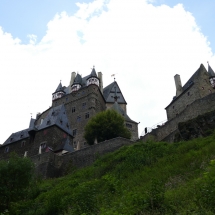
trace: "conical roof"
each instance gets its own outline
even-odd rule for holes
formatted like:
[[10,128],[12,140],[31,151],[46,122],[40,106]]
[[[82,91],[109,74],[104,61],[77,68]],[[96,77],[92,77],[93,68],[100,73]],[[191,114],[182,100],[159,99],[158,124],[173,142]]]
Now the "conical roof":
[[72,84],[80,84],[81,86],[82,82],[82,78],[80,74],[77,74],[74,80],[74,83]]
[[90,77],[94,77],[98,78],[97,74],[95,70],[95,69],[94,65],[93,68],[91,72],[91,73],[87,79],[92,78]]
[[64,91],[64,88],[62,86],[61,82],[60,82],[57,88],[54,93],[61,91],[65,92]]
[[208,69],[209,77],[214,77],[215,75],[215,74],[212,68],[210,66],[208,62]]

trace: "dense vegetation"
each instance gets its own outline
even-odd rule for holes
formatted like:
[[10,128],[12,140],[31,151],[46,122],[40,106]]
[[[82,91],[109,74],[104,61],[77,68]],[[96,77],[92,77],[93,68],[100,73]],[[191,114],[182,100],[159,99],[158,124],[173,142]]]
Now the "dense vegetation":
[[67,215],[71,214],[78,215],[118,215],[167,214],[191,214],[208,215],[215,214],[215,140],[215,133],[208,137],[195,139],[190,141],[171,144],[150,142],[144,143],[140,142],[131,146],[123,147],[119,150],[113,153],[107,155],[97,160],[93,166],[79,170],[71,170],[71,174],[61,178],[55,179],[45,180],[35,183],[34,188],[28,192],[23,200],[12,204],[9,209],[11,214],[34,215],[49,215],[62,214]]
[[85,127],[85,131],[84,136],[88,143],[88,144],[93,145],[96,138],[98,142],[100,142],[111,139],[117,137],[122,137],[130,139],[131,138],[131,134],[129,130],[125,127],[125,121],[122,115],[113,110],[109,109],[109,110],[104,111],[97,114],[89,120],[86,126]]
[[26,192],[28,192],[33,181],[33,178],[34,166],[31,160],[27,158],[21,158],[17,156],[18,155],[12,153],[9,160],[8,161],[4,160],[0,160],[0,211],[4,211],[7,210],[12,202],[16,202],[20,200],[23,200],[26,196]]

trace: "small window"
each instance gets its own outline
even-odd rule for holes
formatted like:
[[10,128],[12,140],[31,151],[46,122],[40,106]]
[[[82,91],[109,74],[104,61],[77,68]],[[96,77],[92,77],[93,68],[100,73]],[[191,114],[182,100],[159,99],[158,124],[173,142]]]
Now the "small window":
[[209,93],[213,93],[212,92],[209,88]]
[[132,124],[126,123],[126,127],[131,129],[132,128]]
[[74,129],[73,132],[73,136],[76,136],[77,132],[77,129]]
[[86,102],[82,103],[82,108],[85,109],[86,107]]
[[81,120],[81,116],[77,116],[77,122],[80,122]]
[[9,146],[5,148],[4,153],[8,153],[9,151]]
[[48,126],[50,124],[50,120],[48,120],[47,123]]
[[21,133],[20,138],[23,138],[24,135],[22,134]]
[[202,87],[202,90],[204,90],[204,87]]
[[174,105],[172,108],[174,109]]
[[45,149],[46,147],[46,142],[39,144],[41,145],[41,149]]
[[84,146],[85,145],[88,143],[84,142]]
[[73,144],[74,147],[76,147],[76,141],[74,141]]
[[190,92],[188,92],[187,95],[190,96]]
[[61,118],[60,121],[61,126],[63,122]]
[[13,140],[13,138],[10,138],[10,142],[14,141]]
[[72,113],[74,113],[76,109],[74,108],[76,107],[72,107]]
[[89,112],[85,113],[85,119],[88,119],[89,117]]
[[21,143],[21,147],[24,147],[26,142],[27,141],[22,141]]

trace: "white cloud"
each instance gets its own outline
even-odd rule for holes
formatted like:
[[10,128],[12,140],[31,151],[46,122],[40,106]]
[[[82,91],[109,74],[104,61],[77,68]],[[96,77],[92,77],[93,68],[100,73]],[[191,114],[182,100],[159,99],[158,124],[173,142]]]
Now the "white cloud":
[[0,45],[1,95],[2,102],[0,115],[2,122],[0,131],[4,131],[0,138],[1,144],[11,133],[28,127],[31,112],[35,118],[36,112],[43,111],[51,105],[51,95],[61,79],[64,85],[68,85],[71,71],[77,71],[84,76],[90,72],[90,68],[95,65],[97,71],[103,71],[104,87],[112,82],[111,74],[116,74],[116,79],[123,93],[128,104],[128,114],[134,120],[141,122],[139,133],[147,126],[151,126],[165,119],[165,108],[175,94],[174,81],[173,77],[176,73],[180,74],[183,83],[196,71],[201,63],[206,64],[208,59],[215,70],[215,58],[210,49],[209,43],[198,27],[193,16],[179,4],[172,8],[165,5],[156,7],[142,0],[112,0],[108,1],[97,0],[88,4],[84,3],[77,3],[79,9],[75,15],[70,16],[65,12],[57,14],[47,25],[47,32],[41,41],[36,41],[36,35],[30,36],[29,44],[23,45],[19,39],[14,39],[11,34],[4,32],[0,27]]

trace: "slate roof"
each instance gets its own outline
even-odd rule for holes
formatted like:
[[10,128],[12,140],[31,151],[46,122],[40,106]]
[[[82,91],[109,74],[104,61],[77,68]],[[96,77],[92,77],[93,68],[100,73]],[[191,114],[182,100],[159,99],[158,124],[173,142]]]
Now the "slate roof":
[[50,108],[49,112],[46,117],[45,119],[44,117],[42,124],[35,126],[37,130],[39,130],[55,125],[57,126],[72,136],[72,133],[69,125],[68,120],[65,109],[65,106],[63,105],[58,105],[60,106]]
[[62,86],[61,82],[60,82],[57,88],[54,93],[61,91],[65,91],[64,90],[65,87],[62,87]]
[[74,83],[72,84],[78,84],[82,85],[82,78],[80,74],[77,74],[74,80]]
[[114,102],[113,106],[109,109],[113,109],[114,110],[124,117],[125,121],[136,123],[138,123],[134,121],[130,119],[130,118],[126,113],[121,107],[118,103],[119,102]]
[[119,104],[120,103],[127,104],[127,102],[126,102],[122,93],[116,81],[114,81],[103,89],[103,95],[107,103],[114,103],[115,101],[114,96],[115,98],[115,88],[116,86],[116,91],[118,98],[117,100]]
[[97,74],[94,67],[93,68],[91,72],[90,77],[97,77]]
[[9,137],[3,144],[4,145],[10,144],[17,141],[24,139],[29,137],[28,130],[29,129],[25,129],[20,131],[19,131],[15,133],[12,133]]
[[70,145],[70,141],[68,137],[66,138],[64,138],[61,143],[61,144],[58,145],[54,150],[54,152],[58,152],[64,150],[70,152],[74,152],[75,151],[73,147],[73,146]]

